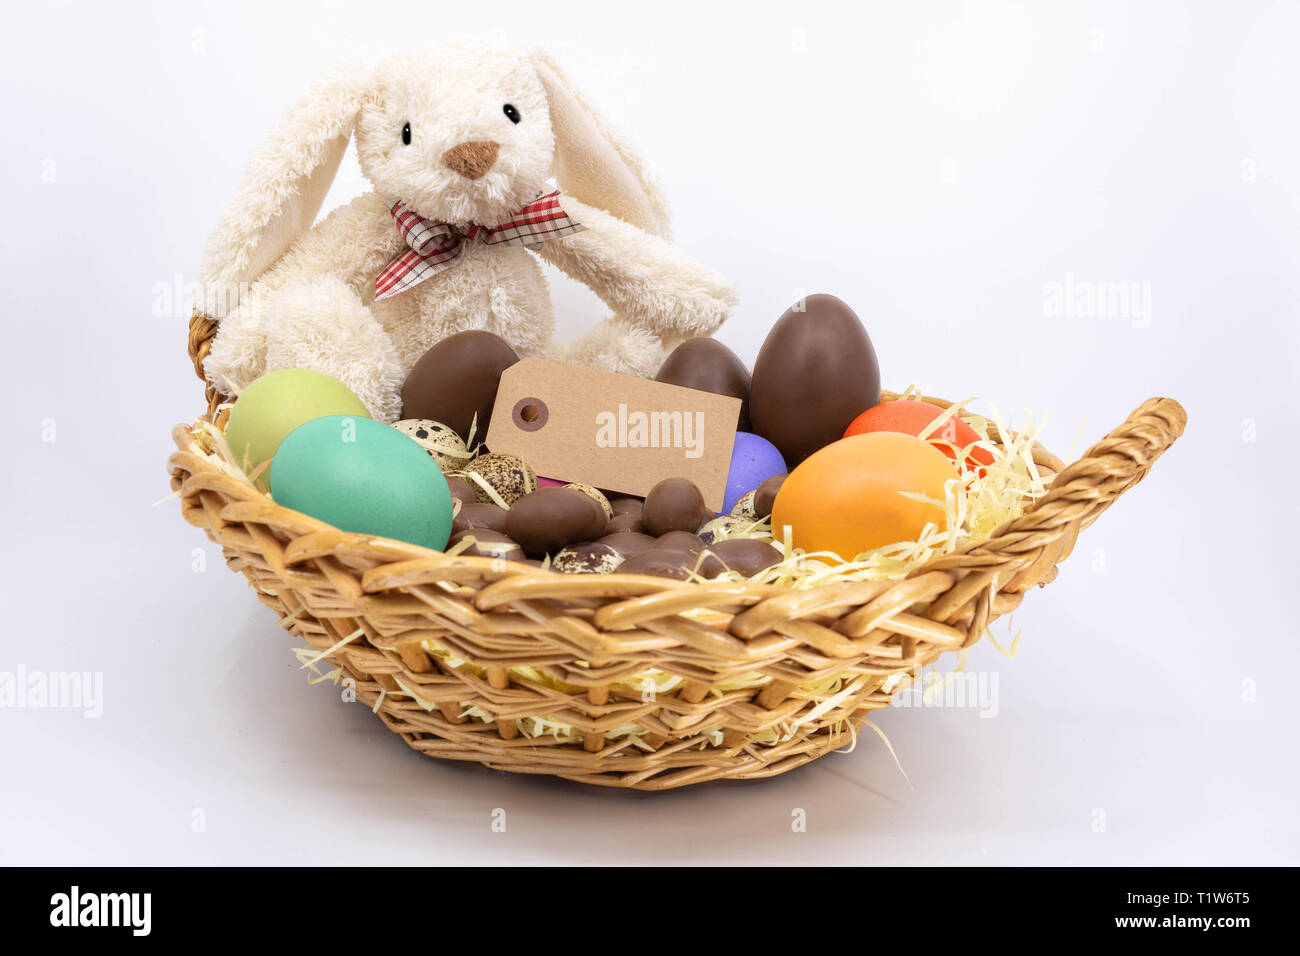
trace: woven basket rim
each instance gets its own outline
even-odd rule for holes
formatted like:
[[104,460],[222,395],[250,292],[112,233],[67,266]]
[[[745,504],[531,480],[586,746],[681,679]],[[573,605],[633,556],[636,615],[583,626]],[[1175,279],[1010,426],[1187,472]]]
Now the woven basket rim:
[[[427,561],[441,557],[449,564],[480,568],[507,565],[512,574],[551,575],[569,582],[585,578],[594,578],[616,587],[622,586],[632,589],[719,588],[733,593],[738,583],[728,582],[716,585],[696,579],[682,581],[654,576],[618,573],[575,576],[538,568],[524,563],[459,555],[448,558],[442,552],[399,540],[343,531],[310,516],[291,511],[249,485],[231,479],[226,493],[251,501],[265,501],[281,511],[297,516],[297,522],[331,534],[331,547],[338,551],[346,540],[348,547],[383,551],[390,560]],[[219,405],[228,399],[220,395],[204,375],[202,364],[218,322],[196,310],[191,318],[189,351],[197,375],[204,384],[208,408],[202,417],[212,421]],[[964,542],[947,555],[937,556],[909,573],[907,577],[915,577],[952,564],[953,557],[975,550],[989,541],[1014,533],[1018,522],[1034,511],[1051,493],[1050,487],[1047,495],[1033,502],[1018,518],[1005,523],[984,539]],[[1056,478],[1066,468],[1061,459],[1036,442],[1031,446],[1034,460],[1046,477]],[[172,431],[179,453],[187,452],[193,426],[178,424]],[[743,585],[754,594],[773,595],[789,592],[788,586],[747,583]],[[938,396],[923,395],[918,399],[947,409],[954,403]],[[901,394],[882,388],[882,402],[897,400]],[[310,554],[310,546],[302,545],[296,557],[300,559]],[[998,435],[990,435],[990,441],[1001,445]],[[1160,399],[1172,403],[1181,413],[1181,406],[1169,399]],[[281,516],[283,523],[295,524]]]

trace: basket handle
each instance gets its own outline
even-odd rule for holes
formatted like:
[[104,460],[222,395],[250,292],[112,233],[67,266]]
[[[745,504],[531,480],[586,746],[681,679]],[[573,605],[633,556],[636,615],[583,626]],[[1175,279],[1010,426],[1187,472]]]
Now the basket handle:
[[223,398],[212,383],[208,381],[203,369],[203,364],[210,350],[212,340],[218,329],[218,321],[194,308],[189,322],[187,342],[187,350],[196,374],[205,385],[205,398],[208,403],[208,417],[211,418]]
[[[1186,412],[1178,402],[1169,398],[1150,398],[1137,408],[1122,424],[1094,445],[1079,459],[1058,473],[1047,492],[1017,518],[996,529],[988,539],[970,542],[951,553],[935,559],[914,574],[937,569],[954,571],[964,576],[971,572],[980,572],[944,602],[939,610],[942,615],[952,614],[962,598],[973,598],[976,591],[989,584],[1006,593],[1017,594],[1055,577],[1056,567],[1072,550],[1079,532],[1097,519],[1118,497],[1146,476],[1155,460],[1181,435],[1187,422]],[[982,623],[974,632],[983,632]]]
[[1153,464],[1183,433],[1187,420],[1186,412],[1176,400],[1163,397],[1147,399],[1122,423],[1056,476],[1047,493],[1021,515],[996,532],[995,538],[1011,534],[1038,533],[1078,520],[1080,528],[1088,526],[1121,495],[1146,476]]

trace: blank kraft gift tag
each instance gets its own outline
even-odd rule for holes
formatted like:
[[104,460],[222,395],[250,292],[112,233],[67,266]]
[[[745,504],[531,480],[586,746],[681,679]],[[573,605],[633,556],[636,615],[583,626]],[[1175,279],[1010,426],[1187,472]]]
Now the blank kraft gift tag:
[[526,357],[503,372],[485,444],[492,452],[514,455],[528,463],[538,475],[643,497],[659,480],[677,476],[693,481],[702,492],[707,506],[717,512],[723,507],[727,477],[741,404],[740,399],[639,378]]

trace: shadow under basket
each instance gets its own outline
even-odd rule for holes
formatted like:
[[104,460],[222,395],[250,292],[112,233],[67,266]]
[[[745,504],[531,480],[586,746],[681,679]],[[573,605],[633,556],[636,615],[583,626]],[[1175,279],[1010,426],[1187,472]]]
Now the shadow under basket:
[[[1186,413],[1174,399],[1152,398],[1069,467],[1038,446],[1033,453],[1050,491],[987,539],[965,544],[897,581],[839,583],[806,589],[733,582],[695,583],[625,574],[566,575],[487,558],[453,557],[412,545],[345,532],[283,507],[194,452],[193,429],[177,425],[169,471],[186,520],[206,532],[288,630],[324,656],[320,664],[355,682],[355,696],[413,748],[432,757],[478,762],[497,770],[554,775],[590,784],[658,791],[721,778],[742,779],[776,776],[853,742],[872,710],[882,708],[938,655],[974,645],[996,618],[1017,608],[1026,590],[1052,581],[1080,532],[1140,479],[1184,430]],[[217,323],[199,314],[191,319],[189,351],[199,376]],[[219,398],[209,385],[207,417],[215,416]],[[646,672],[656,675],[656,693],[645,693]]]

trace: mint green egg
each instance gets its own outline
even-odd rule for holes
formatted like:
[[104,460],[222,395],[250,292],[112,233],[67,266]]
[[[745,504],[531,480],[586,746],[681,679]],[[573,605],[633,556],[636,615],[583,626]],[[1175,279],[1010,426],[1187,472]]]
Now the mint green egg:
[[[236,461],[251,477],[260,465],[272,458],[283,439],[303,423],[319,417],[338,414],[364,418],[370,417],[366,407],[347,386],[328,375],[305,369],[282,369],[262,375],[244,389],[232,409],[226,427],[226,441]],[[264,491],[267,486],[266,468],[254,479]]]
[[389,426],[365,417],[334,415],[314,419],[294,429],[281,442],[270,467],[270,490],[276,503],[311,516],[346,531],[398,540],[437,550],[445,548],[451,528],[452,504],[447,482],[436,462],[415,440]]

